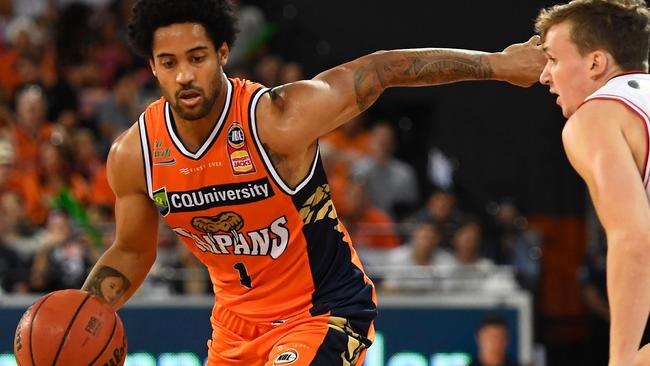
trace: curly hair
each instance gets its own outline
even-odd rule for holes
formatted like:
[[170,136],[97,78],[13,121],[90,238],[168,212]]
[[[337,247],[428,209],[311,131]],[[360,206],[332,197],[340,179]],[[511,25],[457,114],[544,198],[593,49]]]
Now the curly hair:
[[557,5],[541,10],[536,20],[535,29],[544,38],[549,29],[553,26],[568,21],[571,25],[571,39],[582,55],[597,49],[603,49],[609,52],[623,70],[645,70],[647,66],[648,54],[650,46],[650,13],[644,0],[574,0],[566,4]]
[[237,21],[232,0],[137,0],[133,7],[133,14],[128,25],[128,37],[131,45],[137,53],[146,58],[152,57],[153,37],[156,30],[161,27],[179,23],[197,23],[202,24],[216,49],[224,42],[231,48],[234,43],[237,31]]

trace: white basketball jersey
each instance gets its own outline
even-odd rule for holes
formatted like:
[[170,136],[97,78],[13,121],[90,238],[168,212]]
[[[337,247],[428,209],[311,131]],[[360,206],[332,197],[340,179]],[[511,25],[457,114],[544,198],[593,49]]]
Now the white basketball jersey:
[[650,75],[643,73],[634,73],[621,75],[613,78],[594,93],[585,99],[585,102],[589,100],[597,99],[616,100],[626,105],[629,109],[637,114],[644,123],[646,134],[646,153],[644,170],[642,173],[643,183],[647,194],[650,200],[650,189],[649,185],[650,173],[650,149],[647,144],[650,140]]

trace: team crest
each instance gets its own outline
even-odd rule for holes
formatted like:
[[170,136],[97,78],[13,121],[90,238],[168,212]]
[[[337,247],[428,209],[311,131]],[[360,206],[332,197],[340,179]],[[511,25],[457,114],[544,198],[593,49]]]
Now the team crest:
[[246,141],[244,130],[239,122],[235,121],[229,128],[227,133],[228,153],[234,175],[254,173],[255,169]]
[[191,219],[191,227],[200,233],[199,235],[182,227],[173,228],[174,232],[181,236],[192,240],[198,249],[204,252],[216,254],[227,254],[251,256],[268,256],[275,260],[282,255],[287,248],[290,238],[290,232],[286,226],[288,222],[285,216],[278,217],[266,225],[246,231],[242,231],[245,223],[241,215],[231,211],[225,211],[213,216],[198,216]]
[[277,356],[275,360],[273,365],[286,365],[294,363],[299,357],[297,351],[293,349],[290,349],[286,351]]

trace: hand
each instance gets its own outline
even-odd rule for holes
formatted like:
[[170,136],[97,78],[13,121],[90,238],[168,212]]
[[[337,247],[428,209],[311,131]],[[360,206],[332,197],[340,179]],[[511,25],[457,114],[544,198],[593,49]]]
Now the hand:
[[523,87],[528,87],[534,84],[538,81],[542,71],[547,63],[547,59],[542,49],[540,36],[535,35],[526,42],[510,45],[501,52],[502,57],[502,72],[504,76],[503,80],[515,85]]

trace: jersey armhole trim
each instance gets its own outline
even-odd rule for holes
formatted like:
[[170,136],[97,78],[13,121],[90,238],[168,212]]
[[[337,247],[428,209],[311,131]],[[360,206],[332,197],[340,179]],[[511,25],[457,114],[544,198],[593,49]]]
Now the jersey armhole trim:
[[644,188],[647,188],[650,180],[650,163],[649,159],[650,151],[650,117],[640,108],[634,103],[628,99],[621,96],[609,94],[596,94],[585,100],[581,105],[593,100],[609,100],[618,102],[624,106],[639,117],[644,123],[646,134],[645,133],[646,151],[644,161],[644,170],[642,178],[643,180]]
[[290,188],[277,172],[265,150],[258,135],[257,129],[256,110],[258,102],[262,95],[270,91],[271,89],[263,87],[256,91],[251,99],[249,111],[249,117],[250,129],[254,137],[256,148],[263,161],[267,171],[269,172],[276,185],[282,189],[285,194],[292,196],[296,194],[310,182],[315,172],[319,156],[319,149],[318,145],[308,174],[294,189]]
[[141,151],[143,160],[147,190],[150,198],[153,200],[152,179],[152,167],[151,163],[150,154],[149,144],[146,126],[145,115],[144,111],[140,116],[138,120],[139,132],[142,151]]

